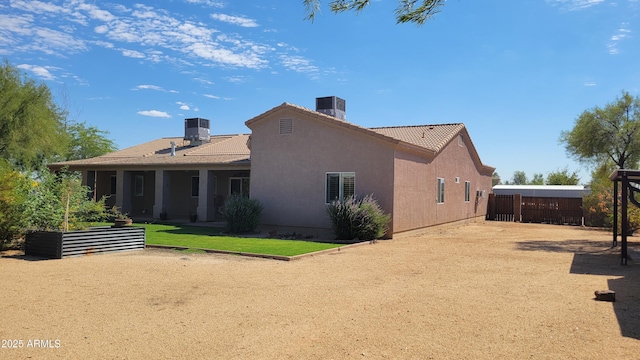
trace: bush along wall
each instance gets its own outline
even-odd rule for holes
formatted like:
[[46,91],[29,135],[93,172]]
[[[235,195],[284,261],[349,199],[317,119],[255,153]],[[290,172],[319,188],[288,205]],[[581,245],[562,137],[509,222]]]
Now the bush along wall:
[[330,218],[334,232],[336,236],[336,240],[360,240],[367,241],[381,238],[387,230],[387,225],[390,219],[389,215],[385,214],[373,196],[370,194],[359,200],[356,196],[332,202],[326,209],[327,213]]
[[220,211],[223,217],[227,221],[226,231],[230,233],[245,233],[254,232],[258,225],[263,207],[258,200],[235,194],[228,197]]

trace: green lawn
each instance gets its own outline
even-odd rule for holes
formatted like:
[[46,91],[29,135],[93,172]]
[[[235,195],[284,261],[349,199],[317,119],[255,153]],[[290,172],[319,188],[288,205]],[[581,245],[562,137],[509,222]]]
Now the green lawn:
[[293,256],[338,247],[342,244],[321,243],[305,241],[253,238],[237,237],[221,235],[221,229],[217,228],[181,225],[137,224],[135,226],[144,226],[146,230],[146,243],[152,245],[164,245],[193,248],[230,251],[283,256]]

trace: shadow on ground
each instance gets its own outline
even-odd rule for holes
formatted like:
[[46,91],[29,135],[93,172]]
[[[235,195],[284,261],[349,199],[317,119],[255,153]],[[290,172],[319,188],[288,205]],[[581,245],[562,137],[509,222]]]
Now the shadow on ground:
[[[575,274],[613,276],[619,277],[608,281],[609,290],[615,291],[616,301],[612,304],[619,324],[622,336],[640,340],[640,244],[634,243],[629,243],[629,252],[631,259],[627,266],[621,265],[620,247],[611,248],[611,241],[569,240],[560,241],[532,240],[517,243],[518,250],[527,251],[542,251],[574,254],[569,273]],[[594,291],[599,290],[607,289],[594,289]]]
[[11,259],[29,261],[40,261],[51,260],[51,259],[43,257],[31,256],[25,255],[21,250],[20,252],[16,251],[11,251],[13,252],[0,252],[0,258],[7,259]]

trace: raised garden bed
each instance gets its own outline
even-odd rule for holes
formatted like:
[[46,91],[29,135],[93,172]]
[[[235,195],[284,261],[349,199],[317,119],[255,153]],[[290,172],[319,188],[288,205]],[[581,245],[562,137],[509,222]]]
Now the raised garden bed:
[[144,227],[130,226],[124,227],[102,227],[83,230],[66,232],[40,231],[27,234],[25,241],[25,255],[59,259],[66,257],[86,255],[90,254],[112,252],[136,250],[144,250],[146,242],[146,233]]

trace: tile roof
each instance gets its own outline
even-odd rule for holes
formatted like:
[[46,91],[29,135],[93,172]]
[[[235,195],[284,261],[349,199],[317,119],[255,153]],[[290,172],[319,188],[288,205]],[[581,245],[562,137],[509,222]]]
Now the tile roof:
[[[169,165],[192,164],[217,164],[244,163],[249,164],[250,158],[250,152],[248,142],[250,134],[224,135],[212,136],[210,142],[196,147],[192,147],[180,137],[172,138],[163,138],[94,158],[54,164],[53,167],[90,165],[94,166],[133,165]],[[274,113],[285,109],[309,116],[330,125],[346,128],[396,144],[402,143],[417,150],[434,156],[461,132],[473,146],[463,123],[405,126],[367,128],[303,107],[286,102],[244,122],[250,128],[255,123],[267,118]],[[482,164],[474,147],[471,155],[480,165],[488,170],[494,169]],[[176,156],[170,156],[171,150],[170,141],[176,142]]]
[[[92,165],[97,166],[156,165],[205,164],[226,164],[242,162],[248,163],[250,156],[248,145],[249,135],[244,133],[239,135],[225,135],[211,136],[210,142],[197,146],[190,146],[182,137],[162,138],[104,155],[92,158],[51,164],[55,167]],[[171,156],[171,141],[176,143],[175,156]]]
[[371,131],[414,145],[428,149],[436,152],[440,151],[443,147],[465,128],[463,124],[440,124],[438,125],[427,125],[407,126],[385,127],[369,128]]

